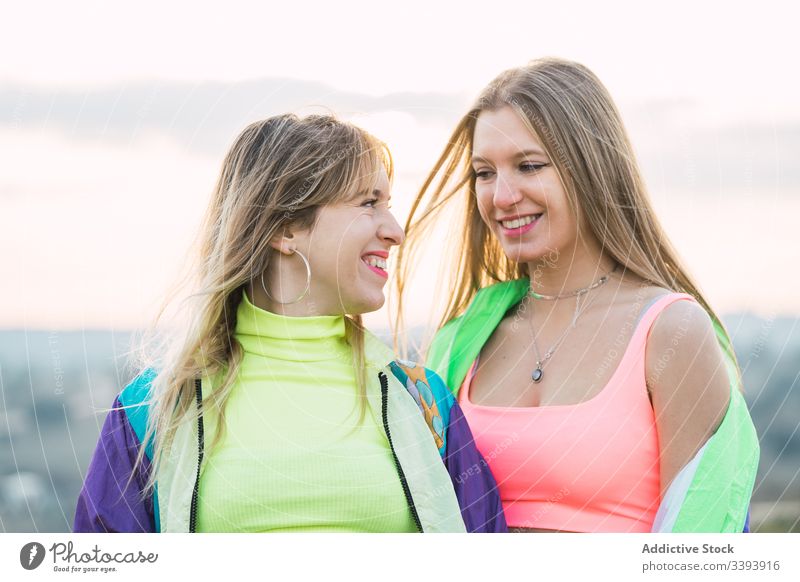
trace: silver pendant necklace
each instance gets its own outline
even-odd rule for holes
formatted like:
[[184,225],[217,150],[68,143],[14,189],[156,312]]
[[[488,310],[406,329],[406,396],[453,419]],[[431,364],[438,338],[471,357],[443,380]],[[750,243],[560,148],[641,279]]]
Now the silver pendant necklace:
[[[531,378],[534,383],[540,383],[543,378],[543,368],[544,366],[564,340],[569,332],[575,327],[578,319],[586,310],[596,298],[596,294],[591,298],[585,298],[581,306],[581,299],[587,295],[589,291],[598,287],[607,282],[610,274],[616,271],[617,266],[616,264],[612,270],[590,286],[562,295],[550,296],[538,294],[530,290],[528,296],[534,300],[531,304],[532,306],[531,317],[529,321],[532,341],[536,355],[536,367],[531,373]],[[576,296],[576,302],[575,311],[571,322],[553,345],[548,350],[543,357],[541,357],[537,345],[533,328],[533,305],[537,299],[552,300],[571,296]]]
[[543,378],[543,369],[545,365],[564,340],[570,331],[576,327],[577,320],[586,310],[596,298],[596,295],[585,299],[582,306],[580,303],[582,295],[576,299],[576,308],[571,322],[557,340],[547,351],[543,357],[540,355],[533,328],[533,308],[531,313],[530,328],[532,341],[536,355],[536,366],[531,373],[531,378],[534,383],[539,383]]

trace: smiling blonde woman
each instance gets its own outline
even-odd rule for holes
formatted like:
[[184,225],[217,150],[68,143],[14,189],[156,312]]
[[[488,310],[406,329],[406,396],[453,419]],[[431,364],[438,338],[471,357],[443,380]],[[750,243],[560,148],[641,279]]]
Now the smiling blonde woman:
[[[459,240],[445,263],[453,267],[446,310],[427,360],[454,392],[498,483],[509,527],[517,531],[624,532],[677,531],[729,532],[746,530],[749,501],[758,463],[758,439],[741,393],[741,376],[727,332],[674,251],[654,212],[617,109],[602,83],[584,65],[559,59],[544,59],[502,73],[484,90],[474,107],[463,117],[414,204],[407,225],[408,240],[399,253],[398,307],[401,311],[409,277],[429,234],[446,221]],[[463,218],[453,226],[452,211]]]
[[404,241],[404,234],[389,210],[392,163],[386,146],[365,131],[329,116],[282,115],[249,125],[238,137],[226,157],[200,233],[197,261],[189,273],[197,290],[191,297],[186,326],[147,352],[140,374],[120,393],[107,417],[77,505],[74,530],[100,532],[255,532],[274,531],[405,532],[493,532],[507,529],[495,483],[480,456],[458,405],[437,374],[413,363],[395,360],[391,351],[361,326],[361,315],[383,306],[389,251]]

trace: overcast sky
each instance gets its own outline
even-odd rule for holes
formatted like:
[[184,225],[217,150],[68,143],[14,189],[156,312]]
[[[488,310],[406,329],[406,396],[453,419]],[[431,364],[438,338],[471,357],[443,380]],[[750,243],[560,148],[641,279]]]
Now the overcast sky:
[[[226,149],[240,129],[252,120],[287,111],[306,112],[324,107],[359,123],[389,143],[396,157],[395,209],[400,220],[459,117],[484,85],[502,70],[548,54],[579,60],[593,69],[608,87],[623,112],[661,221],[713,304],[723,312],[751,310],[767,315],[800,312],[800,278],[794,272],[800,260],[800,237],[795,223],[800,211],[800,86],[796,72],[796,18],[778,3],[671,3],[656,10],[645,3],[429,2],[398,2],[392,10],[376,3],[335,2],[322,6],[267,7],[264,3],[227,2],[212,10],[189,4],[82,2],[6,3],[0,31],[0,205],[3,284],[0,288],[0,328],[136,327],[145,323],[176,269],[206,203]],[[410,309],[411,322],[424,318],[425,306],[421,301]],[[384,311],[367,320],[374,326],[385,325]]]

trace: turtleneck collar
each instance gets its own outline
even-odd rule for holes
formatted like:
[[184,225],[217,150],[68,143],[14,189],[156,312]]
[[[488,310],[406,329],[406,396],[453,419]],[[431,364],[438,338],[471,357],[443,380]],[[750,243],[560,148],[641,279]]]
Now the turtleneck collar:
[[350,356],[350,347],[345,340],[345,325],[344,316],[289,317],[270,312],[253,305],[243,289],[242,298],[237,309],[237,321],[234,335],[246,352],[283,360],[304,362],[330,360]]

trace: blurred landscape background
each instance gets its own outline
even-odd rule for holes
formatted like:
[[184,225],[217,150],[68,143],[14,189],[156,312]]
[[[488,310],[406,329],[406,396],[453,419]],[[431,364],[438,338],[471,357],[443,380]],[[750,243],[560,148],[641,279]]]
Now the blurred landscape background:
[[[126,368],[124,354],[130,345],[131,333],[99,330],[36,332],[0,330],[0,530],[8,532],[65,532],[71,529],[76,500],[105,416],[104,408],[110,407],[116,394],[132,379],[134,372]],[[800,408],[800,330],[797,319],[783,318],[767,320],[748,314],[733,314],[722,318],[731,333],[744,375],[746,396],[761,444],[761,459],[751,507],[751,528],[759,532],[800,532],[800,436],[797,412]]]

